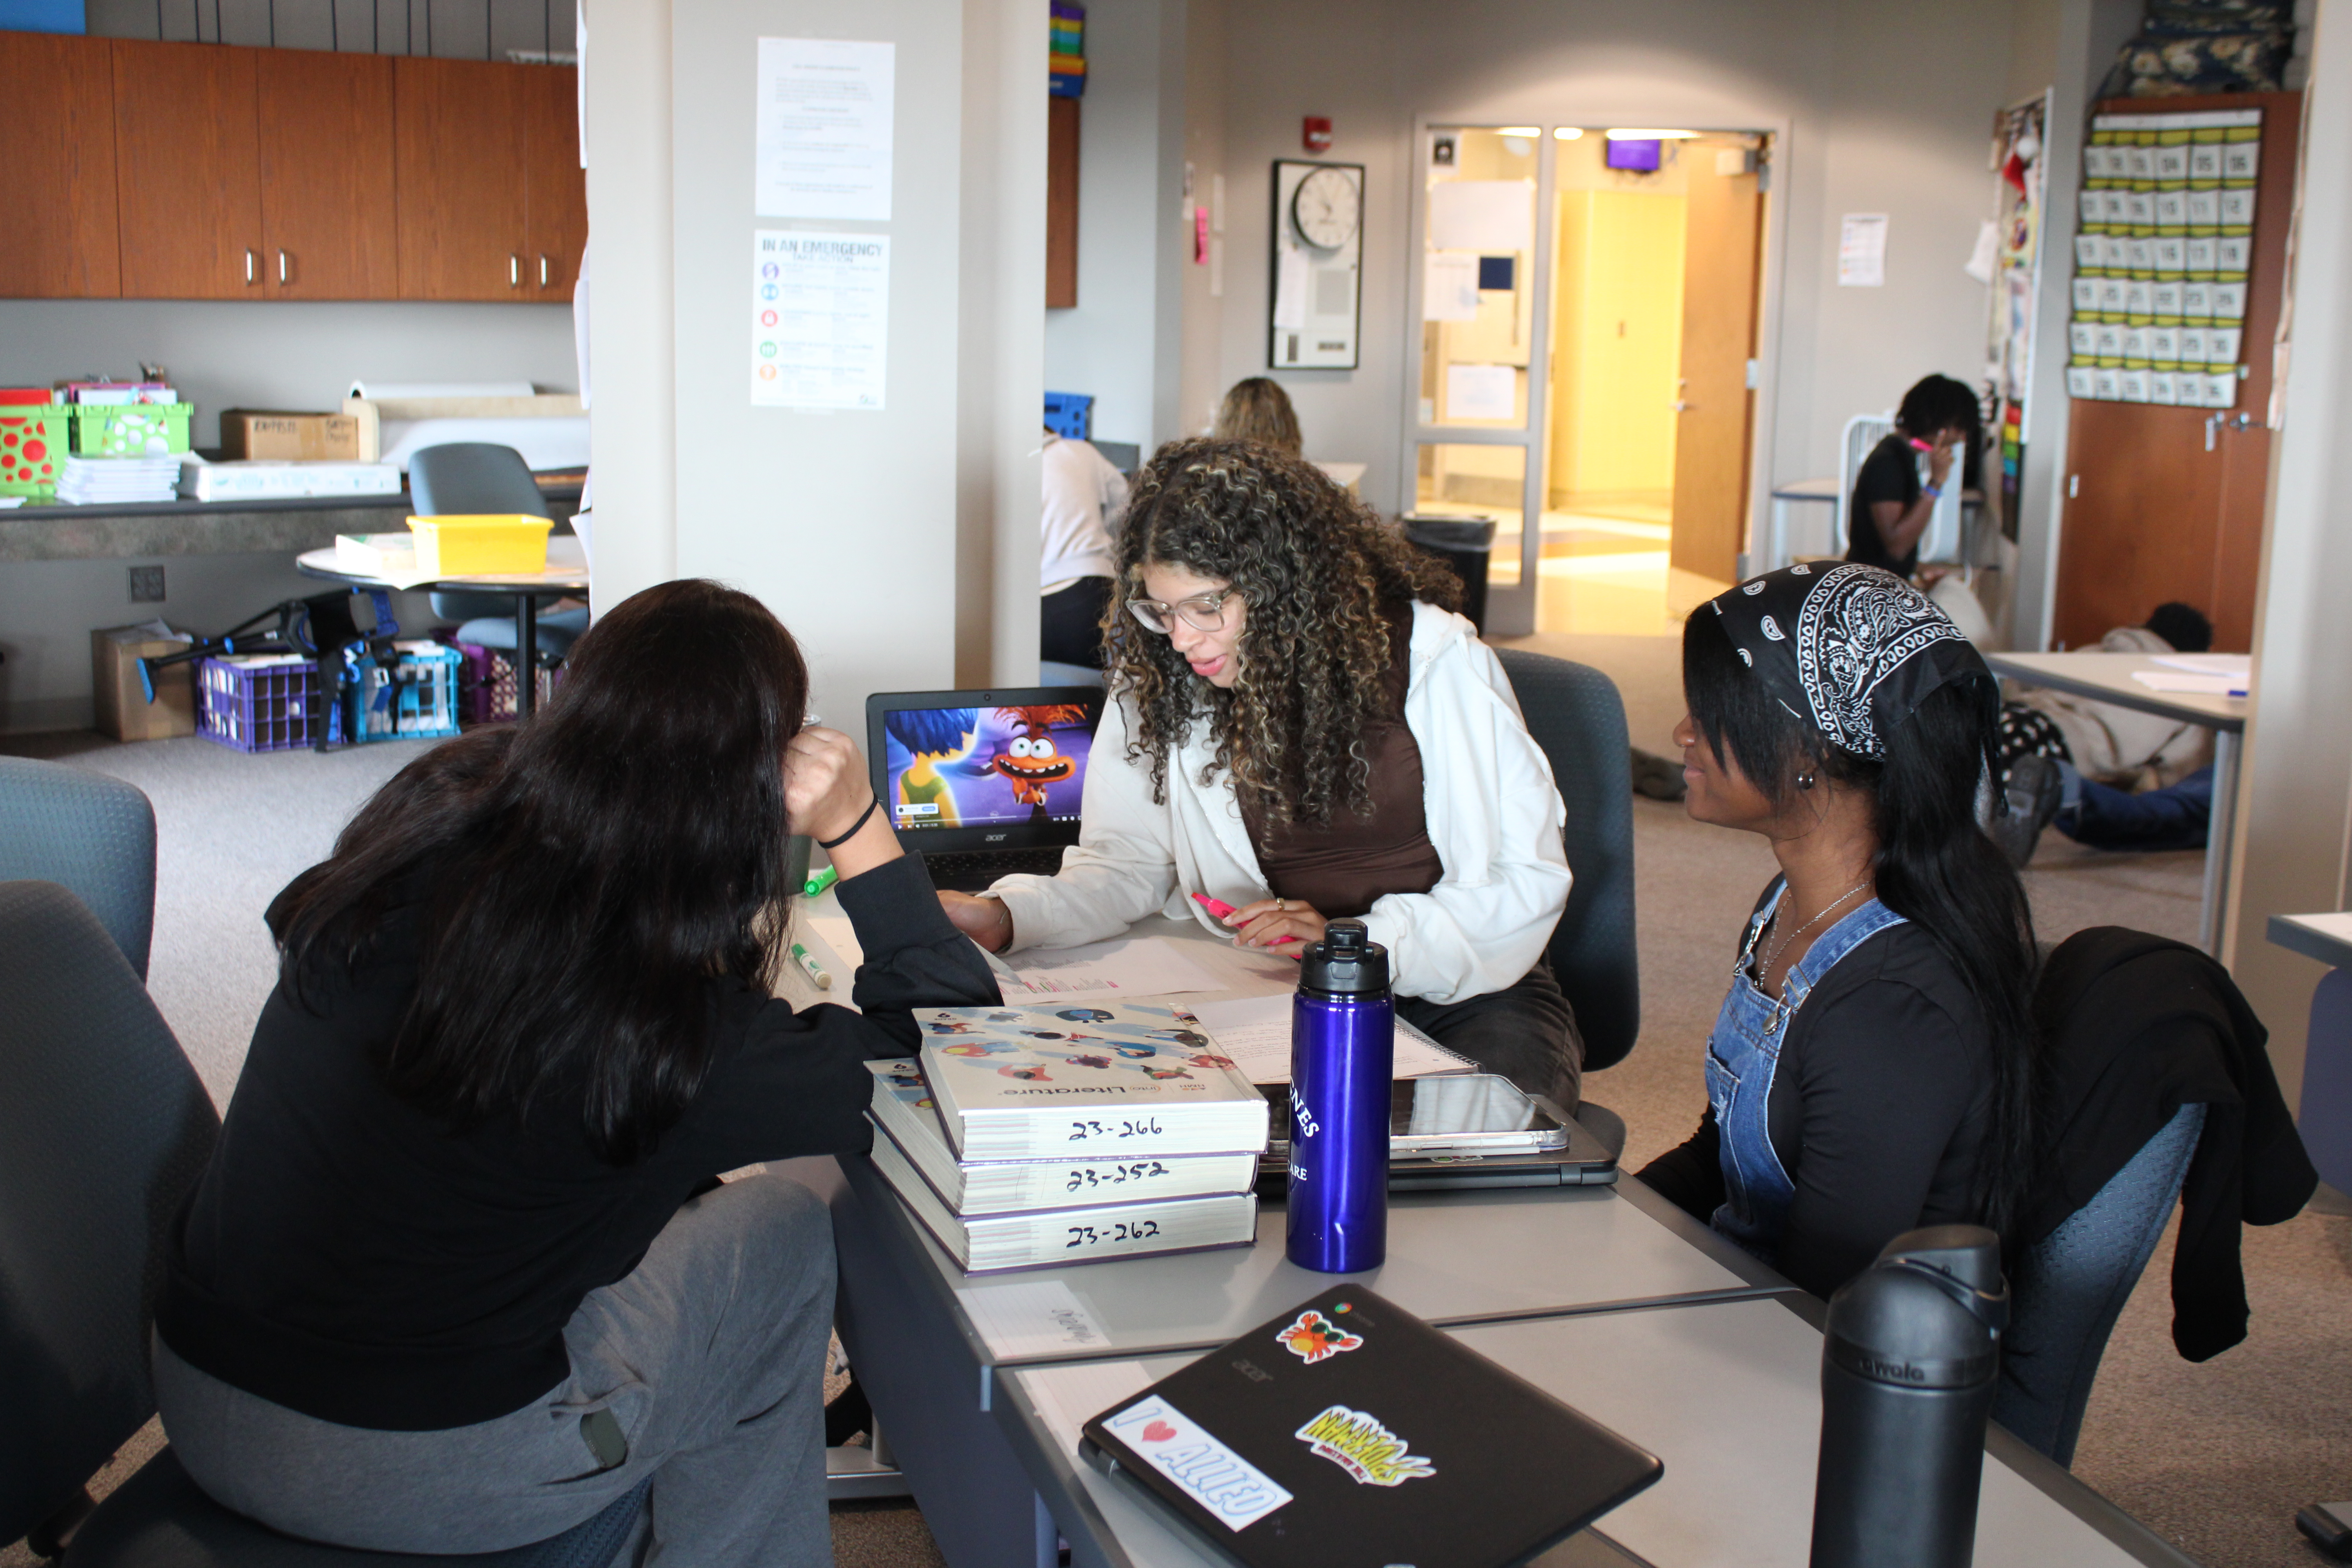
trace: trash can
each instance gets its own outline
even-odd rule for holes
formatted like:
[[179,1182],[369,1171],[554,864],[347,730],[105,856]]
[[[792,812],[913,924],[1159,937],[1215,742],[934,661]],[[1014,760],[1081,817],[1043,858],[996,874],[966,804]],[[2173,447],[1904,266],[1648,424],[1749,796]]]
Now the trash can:
[[1483,635],[1486,629],[1489,560],[1498,524],[1487,517],[1407,513],[1398,520],[1408,541],[1425,553],[1447,565],[1464,584],[1463,611]]

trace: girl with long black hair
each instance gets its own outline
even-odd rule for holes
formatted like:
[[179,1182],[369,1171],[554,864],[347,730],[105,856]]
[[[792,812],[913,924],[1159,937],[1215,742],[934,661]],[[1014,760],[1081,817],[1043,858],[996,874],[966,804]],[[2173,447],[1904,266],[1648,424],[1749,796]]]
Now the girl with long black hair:
[[1747,924],[1728,992],[1707,1045],[1708,1110],[1694,1137],[1640,1173],[1654,1187],[1810,1290],[1825,1297],[1904,1230],[1948,1222],[2010,1228],[2032,1163],[2038,1053],[2028,1011],[2035,956],[2027,899],[2012,868],[1979,826],[1978,802],[1998,745],[1998,689],[1975,650],[1931,600],[1890,573],[1853,563],[1790,567],[1740,585],[1690,616],[1682,655],[1688,715],[1677,728],[1693,818],[1765,836],[1781,867]]
[[[824,1205],[781,1175],[712,1181],[755,1162],[867,1148],[868,1058],[908,1055],[919,1042],[911,1008],[997,1001],[990,970],[944,918],[919,862],[903,858],[849,737],[803,723],[808,675],[793,638],[756,599],[708,582],[652,587],[608,611],[575,645],[561,694],[531,721],[450,741],[404,769],[268,912],[283,957],[212,1159],[175,1236],[157,1321],[156,1395],[175,1453],[198,1485],[227,1506],[299,1537],[389,1552],[495,1552],[557,1535],[651,1479],[648,1552],[666,1560],[756,1568],[829,1563],[820,1398],[835,1278]],[[796,831],[825,840],[865,954],[849,1009],[795,1009],[766,994],[787,926],[787,838]]]

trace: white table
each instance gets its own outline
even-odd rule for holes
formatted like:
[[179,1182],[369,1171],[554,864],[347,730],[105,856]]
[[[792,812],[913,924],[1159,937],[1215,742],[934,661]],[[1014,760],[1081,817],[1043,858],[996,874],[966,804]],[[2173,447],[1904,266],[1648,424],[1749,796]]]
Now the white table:
[[1759,574],[1784,567],[1794,559],[1790,534],[1790,504],[1828,504],[1832,521],[1828,546],[1822,553],[1843,553],[1843,541],[1837,537],[1836,521],[1843,500],[1839,479],[1832,477],[1785,481],[1773,486],[1769,492],[1770,518],[1765,559],[1752,570]]
[[[1661,1457],[1665,1468],[1658,1483],[1601,1518],[1599,1542],[1582,1536],[1536,1560],[1542,1568],[1630,1562],[1675,1568],[1803,1568],[1808,1557],[1820,1420],[1818,1306],[1795,1294],[1450,1328],[1464,1343]],[[1163,1356],[1005,1372],[997,1413],[1050,1500],[1078,1560],[1119,1568],[1207,1568],[1218,1561],[1129,1490],[1075,1457],[1081,1423],[1188,1363],[1190,1356]],[[2189,1560],[2060,1468],[1995,1428],[1988,1447],[1974,1558],[1977,1568],[2122,1568],[2139,1563],[2187,1568]]]
[[1995,674],[2024,685],[2053,689],[2210,729],[2214,736],[2214,792],[2210,809],[2200,909],[2200,946],[2219,954],[2222,907],[2232,849],[2232,832],[2242,736],[2248,709],[2247,699],[2158,691],[2134,679],[2133,671],[2164,668],[2149,655],[2100,652],[2025,653],[1995,652],[1983,656]]

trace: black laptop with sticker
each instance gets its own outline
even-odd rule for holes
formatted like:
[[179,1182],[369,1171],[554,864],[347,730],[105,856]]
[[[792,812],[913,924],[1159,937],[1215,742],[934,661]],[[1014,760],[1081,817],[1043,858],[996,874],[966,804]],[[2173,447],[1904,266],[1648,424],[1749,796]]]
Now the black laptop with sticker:
[[874,694],[867,700],[867,753],[874,788],[904,850],[920,856],[938,887],[977,892],[1003,875],[1024,872],[1049,875],[1058,870],[1064,848],[1078,841],[1085,774],[1105,693],[1093,688],[1032,688]]
[[1527,1562],[1657,1480],[1664,1468],[1655,1458],[1370,1290],[1339,1283],[1086,1423],[1081,1451],[1087,1461],[1142,1491],[1227,1560],[1252,1568],[1504,1568]]

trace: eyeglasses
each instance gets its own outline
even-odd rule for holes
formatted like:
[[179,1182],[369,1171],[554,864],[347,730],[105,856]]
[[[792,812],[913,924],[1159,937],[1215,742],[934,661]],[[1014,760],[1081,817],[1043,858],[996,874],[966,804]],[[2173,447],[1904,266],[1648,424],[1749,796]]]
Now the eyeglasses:
[[1237,592],[1229,588],[1185,599],[1171,605],[1162,602],[1137,599],[1128,601],[1128,608],[1140,624],[1153,632],[1167,636],[1172,632],[1171,616],[1180,616],[1188,625],[1202,632],[1215,632],[1224,628],[1226,618],[1224,602]]

